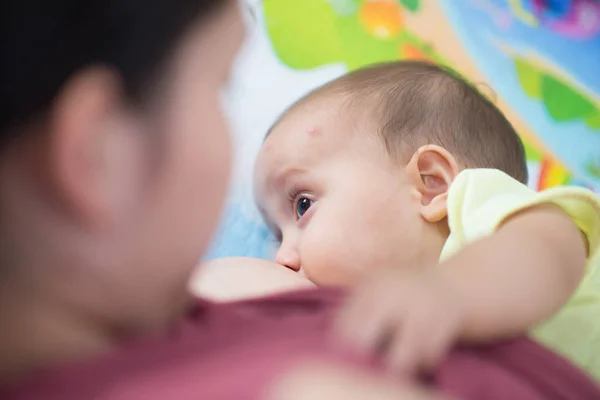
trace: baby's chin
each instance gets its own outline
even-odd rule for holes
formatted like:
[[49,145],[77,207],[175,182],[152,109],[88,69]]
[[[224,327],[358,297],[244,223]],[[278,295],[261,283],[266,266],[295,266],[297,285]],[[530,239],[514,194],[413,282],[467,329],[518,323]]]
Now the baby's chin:
[[315,287],[313,283],[301,275],[274,262],[261,259],[245,257],[232,257],[212,260],[201,264],[191,280],[189,286],[192,294],[215,301],[223,302],[268,296],[280,293]]

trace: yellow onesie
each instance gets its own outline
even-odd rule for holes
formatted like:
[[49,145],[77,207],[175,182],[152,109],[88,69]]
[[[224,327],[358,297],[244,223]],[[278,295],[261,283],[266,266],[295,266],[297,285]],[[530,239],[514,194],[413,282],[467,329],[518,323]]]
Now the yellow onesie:
[[591,191],[577,187],[559,187],[539,192],[534,191],[499,170],[489,169],[466,169],[459,174],[451,186],[448,197],[448,222],[451,233],[443,248],[440,259],[442,261],[446,259],[469,243],[493,233],[506,218],[529,207],[544,203],[551,203],[559,206],[570,216],[587,238],[589,247],[589,255],[586,276],[577,291],[563,308],[548,321],[531,331],[532,336],[547,346],[562,354],[600,381],[600,279],[595,273],[600,261],[600,198]]

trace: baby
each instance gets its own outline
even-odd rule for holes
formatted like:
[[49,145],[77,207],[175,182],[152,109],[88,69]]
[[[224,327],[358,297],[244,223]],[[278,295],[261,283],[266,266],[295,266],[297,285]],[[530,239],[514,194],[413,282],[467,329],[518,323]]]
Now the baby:
[[354,71],[310,93],[286,111],[269,132],[256,162],[255,193],[259,209],[281,243],[275,261],[318,285],[358,285],[357,290],[338,322],[339,337],[365,352],[384,352],[392,368],[411,370],[434,367],[455,342],[484,343],[529,333],[600,379],[600,293],[589,278],[600,243],[600,200],[583,188],[557,188],[538,193],[527,188],[527,171],[523,146],[513,127],[494,105],[456,74],[429,63],[395,62]]

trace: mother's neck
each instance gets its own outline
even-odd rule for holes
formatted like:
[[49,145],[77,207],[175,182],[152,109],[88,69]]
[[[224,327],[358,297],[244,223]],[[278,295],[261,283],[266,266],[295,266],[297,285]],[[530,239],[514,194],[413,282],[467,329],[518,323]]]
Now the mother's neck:
[[25,378],[32,372],[110,351],[117,343],[113,336],[103,329],[100,324],[70,308],[58,300],[38,297],[27,291],[17,291],[15,286],[6,289],[3,284],[0,288],[0,357],[0,385]]

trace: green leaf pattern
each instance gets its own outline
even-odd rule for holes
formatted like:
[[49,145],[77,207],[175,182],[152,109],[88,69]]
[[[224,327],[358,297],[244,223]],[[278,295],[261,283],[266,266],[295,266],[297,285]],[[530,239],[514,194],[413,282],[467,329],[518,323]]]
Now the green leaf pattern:
[[566,122],[578,120],[582,120],[590,129],[600,130],[600,104],[594,101],[585,94],[569,85],[561,79],[537,66],[533,63],[522,58],[515,57],[514,61],[519,81],[524,91],[531,97],[542,101],[547,111],[552,119],[558,122]]

